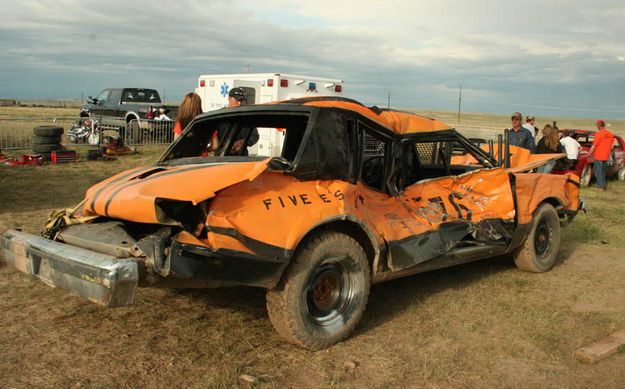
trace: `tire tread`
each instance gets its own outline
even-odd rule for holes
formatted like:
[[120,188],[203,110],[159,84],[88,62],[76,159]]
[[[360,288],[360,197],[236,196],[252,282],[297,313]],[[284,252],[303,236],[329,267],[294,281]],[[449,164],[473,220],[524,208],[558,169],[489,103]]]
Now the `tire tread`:
[[[327,347],[348,337],[353,331],[362,316],[361,311],[350,326],[346,327],[338,337],[330,341],[309,337],[300,327],[297,316],[288,309],[289,298],[294,296],[288,289],[296,287],[293,279],[307,276],[303,270],[306,266],[306,262],[325,241],[335,241],[343,246],[352,245],[359,248],[366,261],[366,254],[358,242],[348,235],[336,232],[324,232],[316,235],[304,242],[298,253],[293,259],[278,285],[274,289],[267,291],[266,302],[270,320],[278,334],[291,343],[308,349],[317,350]],[[362,304],[366,306],[370,289],[368,286],[364,295]],[[369,268],[367,265],[366,282],[370,286],[370,277]]]

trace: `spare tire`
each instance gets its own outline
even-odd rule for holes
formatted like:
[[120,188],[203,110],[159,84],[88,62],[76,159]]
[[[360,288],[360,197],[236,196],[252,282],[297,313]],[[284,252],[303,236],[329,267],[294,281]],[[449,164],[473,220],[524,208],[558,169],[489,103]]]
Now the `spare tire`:
[[59,144],[61,141],[61,137],[60,135],[48,136],[34,135],[32,139],[32,143],[33,145],[54,144]]
[[50,153],[48,152],[55,151],[63,149],[62,148],[61,144],[55,143],[57,144],[41,144],[33,145],[33,151],[36,153]]
[[37,136],[58,136],[62,135],[64,131],[63,127],[47,125],[41,125],[43,126],[39,126],[35,127],[33,133]]

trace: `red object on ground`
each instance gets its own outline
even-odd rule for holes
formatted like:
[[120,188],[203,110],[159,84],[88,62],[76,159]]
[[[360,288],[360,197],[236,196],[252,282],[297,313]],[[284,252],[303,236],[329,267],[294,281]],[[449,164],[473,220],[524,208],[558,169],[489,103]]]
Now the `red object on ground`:
[[0,160],[5,164],[9,166],[27,165],[40,166],[44,164],[44,160],[41,154],[32,154],[30,155],[23,155],[18,159],[10,159]]
[[51,154],[51,163],[57,163],[76,162],[76,152],[74,151],[70,151],[64,150],[66,151],[53,151]]

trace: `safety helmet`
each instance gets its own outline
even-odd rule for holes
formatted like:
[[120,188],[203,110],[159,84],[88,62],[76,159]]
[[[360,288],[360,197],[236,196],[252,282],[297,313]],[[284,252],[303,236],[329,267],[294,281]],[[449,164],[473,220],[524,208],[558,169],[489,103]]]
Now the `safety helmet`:
[[233,87],[229,92],[228,96],[234,98],[235,100],[240,101],[247,100],[247,97],[243,88],[239,87]]

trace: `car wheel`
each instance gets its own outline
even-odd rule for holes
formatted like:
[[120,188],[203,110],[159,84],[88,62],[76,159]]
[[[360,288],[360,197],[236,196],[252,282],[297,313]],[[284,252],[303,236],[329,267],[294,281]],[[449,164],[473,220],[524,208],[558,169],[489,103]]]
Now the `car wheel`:
[[584,186],[586,187],[590,186],[591,181],[592,177],[592,170],[593,166],[590,164],[586,164],[583,169],[580,179],[580,186]]
[[560,244],[560,226],[558,214],[553,206],[545,203],[539,206],[533,215],[529,232],[525,239],[524,243],[513,253],[514,260],[517,267],[522,270],[536,273],[549,271],[555,264]]
[[46,125],[41,125],[43,126],[38,126],[34,128],[33,133],[34,135],[39,136],[58,136],[62,135],[64,131],[63,127]]
[[32,138],[32,144],[34,145],[47,144],[57,144],[61,143],[61,137],[60,135],[48,136],[42,136],[34,135]]
[[49,153],[53,151],[57,151],[62,150],[62,146],[60,144],[56,143],[54,144],[34,144],[32,148],[35,153]]
[[129,131],[127,135],[129,136],[130,140],[128,143],[124,142],[125,145],[129,145],[132,144],[137,145],[142,143],[143,139],[143,132],[139,124],[136,120],[134,120],[129,122],[127,127]]
[[267,292],[267,307],[270,320],[278,333],[292,343],[314,350],[328,347],[348,337],[353,331],[360,320],[366,307],[370,286],[370,276],[369,263],[362,247],[352,238],[344,234],[324,232],[307,241],[293,259],[277,287]]

